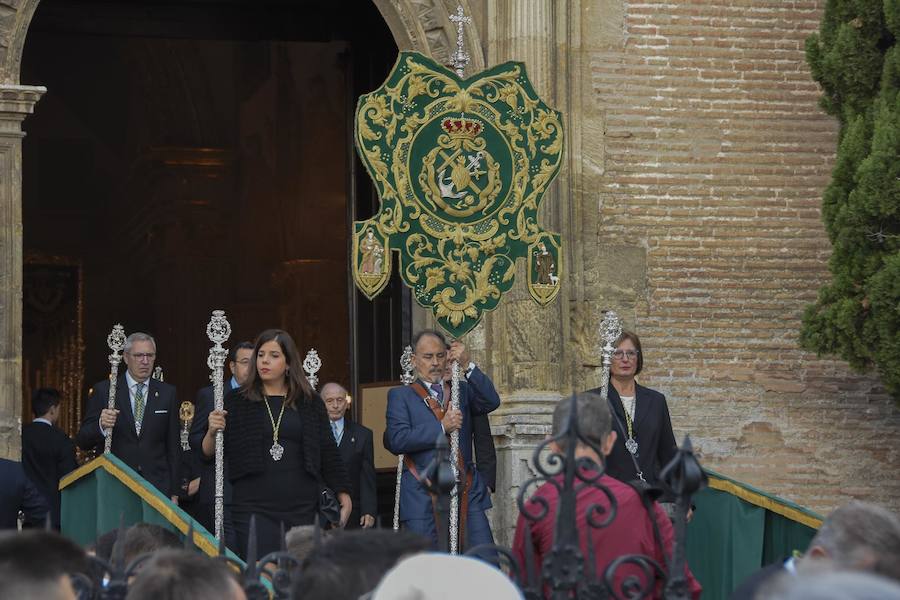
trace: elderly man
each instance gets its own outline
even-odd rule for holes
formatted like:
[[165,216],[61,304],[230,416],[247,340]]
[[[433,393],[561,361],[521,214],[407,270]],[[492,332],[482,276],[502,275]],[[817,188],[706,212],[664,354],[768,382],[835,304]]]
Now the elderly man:
[[866,572],[900,582],[900,517],[882,506],[859,501],[852,501],[833,511],[823,522],[802,558],[790,558],[764,567],[746,579],[731,595],[732,600],[752,599],[762,595],[772,586],[777,587],[779,578],[792,578],[798,574],[811,576],[832,571],[853,571]]
[[125,341],[123,360],[127,367],[126,372],[118,377],[114,409],[107,408],[110,382],[106,380],[97,383],[87,405],[86,414],[76,439],[77,445],[86,450],[96,449],[102,453],[105,435],[113,434],[112,453],[165,494],[175,502],[180,484],[179,472],[181,447],[179,437],[179,404],[173,386],[151,378],[157,351],[155,340],[147,333],[132,333]]
[[[437,545],[437,519],[430,495],[418,479],[433,459],[435,443],[440,435],[459,431],[460,464],[460,548],[474,547],[494,540],[484,511],[492,506],[488,492],[472,458],[472,416],[488,414],[499,406],[500,399],[492,385],[486,385],[487,378],[477,367],[467,368],[465,346],[457,341],[448,346],[442,333],[432,330],[423,330],[413,337],[413,361],[418,380],[410,385],[391,389],[388,396],[385,439],[387,449],[396,454],[404,454],[405,465],[401,480],[400,505],[400,521],[405,528],[429,537]],[[451,408],[449,395],[442,384],[447,360],[460,360],[465,371],[465,379],[460,381],[459,410]],[[468,383],[474,378],[478,378],[481,394],[472,393]]]
[[322,387],[321,396],[325,404],[335,441],[348,472],[352,487],[351,495],[353,510],[346,525],[348,529],[374,527],[377,510],[376,481],[374,465],[373,434],[371,430],[351,420],[347,414],[347,409],[349,405],[347,391],[339,384],[331,382]]

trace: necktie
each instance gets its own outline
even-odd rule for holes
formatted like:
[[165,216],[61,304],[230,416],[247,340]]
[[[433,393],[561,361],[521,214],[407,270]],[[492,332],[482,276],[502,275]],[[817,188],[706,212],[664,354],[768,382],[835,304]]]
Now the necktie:
[[135,387],[134,399],[135,401],[135,409],[134,414],[136,431],[138,435],[140,434],[145,405],[144,389],[145,383],[138,383]]
[[430,386],[434,396],[438,401],[443,407],[443,388],[442,384],[438,383],[431,383]]
[[340,445],[341,437],[342,437],[338,430],[337,422],[333,421],[332,420],[331,425],[333,432],[333,434],[336,444]]

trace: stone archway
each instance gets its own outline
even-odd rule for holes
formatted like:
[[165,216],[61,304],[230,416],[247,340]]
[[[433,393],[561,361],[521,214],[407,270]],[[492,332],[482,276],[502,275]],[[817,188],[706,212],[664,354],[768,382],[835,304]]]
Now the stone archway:
[[[19,84],[23,49],[30,24],[40,0],[0,0],[0,316],[0,445],[0,456],[18,458],[20,450],[22,375],[22,272],[23,268],[22,175],[21,140],[24,136],[22,122],[46,90],[43,86],[24,86]],[[448,18],[459,3],[470,16],[473,6],[481,8],[472,0],[372,0],[386,21],[400,49],[414,50],[430,55],[441,62],[447,62],[456,40],[456,28]],[[476,19],[466,26],[466,50],[471,57],[470,70],[477,71],[484,67],[485,61]]]

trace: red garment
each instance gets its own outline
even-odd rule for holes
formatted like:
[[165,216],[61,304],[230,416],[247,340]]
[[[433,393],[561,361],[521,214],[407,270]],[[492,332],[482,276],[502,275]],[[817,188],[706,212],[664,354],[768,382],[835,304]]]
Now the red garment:
[[[589,527],[587,520],[587,511],[592,506],[597,504],[609,510],[609,500],[602,491],[593,486],[585,486],[576,493],[576,516],[582,554],[587,558],[587,536],[591,538],[596,559],[595,576],[602,580],[607,566],[618,557],[632,554],[645,555],[654,559],[665,569],[667,565],[666,559],[655,542],[652,523],[640,497],[632,487],[604,474],[600,481],[617,499],[617,512],[614,520],[608,526],[601,528]],[[552,548],[559,494],[557,488],[551,483],[545,483],[536,490],[526,507],[530,514],[540,514],[540,506],[534,502],[534,497],[542,497],[548,502],[549,510],[544,518],[536,522],[530,522],[533,551],[536,566],[539,573],[544,558]],[[669,519],[661,507],[654,502],[653,506],[666,554],[670,555],[674,539],[674,529]],[[525,565],[525,518],[519,514],[512,551],[520,565]],[[621,584],[627,576],[640,574],[642,570],[629,564],[621,566],[616,572],[615,585],[617,590],[621,590]],[[694,600],[700,598],[702,587],[685,564],[689,589]],[[594,515],[594,522],[604,522],[609,512]],[[658,586],[651,598],[662,598],[662,586]],[[587,470],[584,476],[589,477],[592,472]],[[576,487],[583,485],[577,478]],[[562,486],[562,475],[557,480]]]

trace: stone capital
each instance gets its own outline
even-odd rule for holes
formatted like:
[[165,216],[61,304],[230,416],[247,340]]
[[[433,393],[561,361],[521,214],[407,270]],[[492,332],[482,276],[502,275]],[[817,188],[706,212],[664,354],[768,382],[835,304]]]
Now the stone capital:
[[47,90],[45,86],[36,86],[9,84],[0,84],[0,135],[7,136],[23,136],[20,125],[26,116],[33,113],[34,106]]

